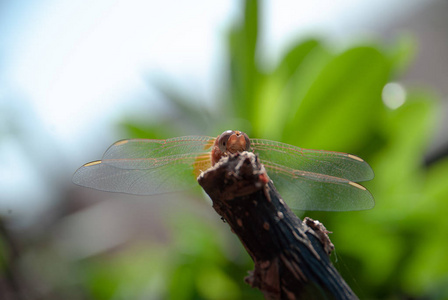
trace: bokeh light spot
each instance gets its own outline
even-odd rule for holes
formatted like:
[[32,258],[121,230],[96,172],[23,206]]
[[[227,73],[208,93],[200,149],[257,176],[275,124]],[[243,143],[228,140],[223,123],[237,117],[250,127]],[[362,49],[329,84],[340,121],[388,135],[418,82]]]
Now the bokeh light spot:
[[401,84],[392,82],[385,85],[382,91],[382,99],[385,105],[391,109],[396,109],[403,105],[406,99],[406,90]]

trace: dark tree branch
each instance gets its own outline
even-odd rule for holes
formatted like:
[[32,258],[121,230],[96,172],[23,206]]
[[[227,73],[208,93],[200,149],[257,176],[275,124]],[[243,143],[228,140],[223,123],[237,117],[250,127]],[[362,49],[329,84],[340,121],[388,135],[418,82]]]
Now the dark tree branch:
[[213,201],[213,207],[220,216],[229,224],[233,232],[237,235],[255,263],[254,269],[246,279],[246,282],[262,291],[267,299],[358,299],[331,263],[329,255],[333,249],[333,245],[328,238],[326,229],[318,222],[307,218],[302,222],[283,201],[272,183],[267,176],[264,168],[253,153],[244,152],[223,159],[216,165],[199,176],[198,181]]

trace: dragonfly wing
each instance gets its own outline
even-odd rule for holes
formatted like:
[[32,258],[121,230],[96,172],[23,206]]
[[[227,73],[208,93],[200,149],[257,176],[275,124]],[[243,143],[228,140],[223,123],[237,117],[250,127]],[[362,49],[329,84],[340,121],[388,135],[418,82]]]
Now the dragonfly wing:
[[285,200],[290,208],[294,210],[342,211],[347,211],[369,209],[374,206],[374,201],[373,197],[368,190],[359,184],[346,179],[319,174],[295,170],[270,163],[272,164],[265,164],[269,177],[273,180],[274,185]]
[[272,162],[279,165],[286,166],[292,169],[319,174],[322,174],[345,179],[355,182],[367,181],[373,179],[374,175],[373,171],[369,165],[365,161],[358,157],[353,155],[344,153],[319,150],[312,150],[301,148],[278,142],[260,139],[251,139],[251,146],[255,154],[259,155],[260,159],[263,163],[267,163]]
[[209,150],[215,138],[198,136],[191,136],[162,140],[143,140],[139,139],[119,141],[111,146],[103,156],[102,160],[86,164],[76,171],[73,177],[73,182],[79,185],[106,191],[145,195],[149,195],[186,190],[197,185],[196,177],[203,171],[209,168],[211,164]]

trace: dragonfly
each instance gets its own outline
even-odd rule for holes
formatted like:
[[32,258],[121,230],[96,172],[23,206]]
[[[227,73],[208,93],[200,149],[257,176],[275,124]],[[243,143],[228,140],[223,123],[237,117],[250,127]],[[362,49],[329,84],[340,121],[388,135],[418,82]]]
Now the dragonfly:
[[217,137],[201,136],[187,136],[165,139],[131,139],[118,141],[108,148],[101,160],[86,163],[75,172],[73,179],[74,184],[105,191],[142,195],[151,195],[184,191],[198,185],[196,179],[199,174],[217,163],[223,156],[244,151],[252,151],[259,157],[275,187],[291,209],[302,211],[314,210],[323,211],[345,211],[371,209],[375,203],[372,194],[358,182],[373,180],[374,174],[369,164],[359,157],[347,153],[306,149],[275,141],[260,139],[250,139],[244,132],[228,130]]

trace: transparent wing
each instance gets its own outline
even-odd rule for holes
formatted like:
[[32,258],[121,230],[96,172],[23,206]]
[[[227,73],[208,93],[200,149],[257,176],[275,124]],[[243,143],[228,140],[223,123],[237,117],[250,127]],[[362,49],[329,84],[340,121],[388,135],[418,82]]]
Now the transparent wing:
[[259,155],[260,159],[263,163],[267,163],[271,162],[277,165],[284,166],[294,170],[297,170],[336,177],[355,182],[367,181],[373,179],[374,175],[373,171],[367,163],[359,157],[349,154],[338,152],[305,149],[282,143],[268,140],[258,139],[251,139],[251,146],[254,152]]
[[299,210],[342,211],[368,209],[374,206],[373,196],[362,186],[356,183],[373,179],[374,175],[370,166],[362,159],[353,155],[344,153],[316,150],[309,150],[278,142],[259,139],[251,139],[251,146],[254,152],[259,155],[261,161],[265,166],[269,176],[273,181],[276,187],[292,209]]
[[112,145],[104,154],[102,160],[86,164],[77,170],[73,177],[73,182],[79,185],[106,191],[145,195],[150,195],[171,192],[181,191],[198,185],[196,179],[200,172],[209,168],[211,164],[210,157],[210,151],[215,138],[202,136],[188,136],[161,140],[154,140],[136,139],[119,141]]
[[293,169],[267,162],[264,163],[269,176],[273,181],[274,185],[291,209],[296,210],[340,211],[344,211],[370,209],[374,206],[374,201],[373,197],[368,190],[359,184],[349,180],[341,178],[298,170]]

